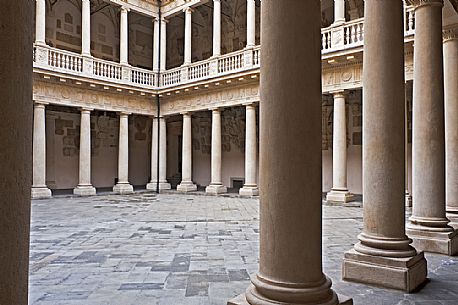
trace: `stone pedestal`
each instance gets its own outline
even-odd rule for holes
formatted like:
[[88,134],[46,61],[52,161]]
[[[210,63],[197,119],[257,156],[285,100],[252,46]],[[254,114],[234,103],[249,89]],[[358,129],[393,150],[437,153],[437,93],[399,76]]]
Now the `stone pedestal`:
[[407,226],[407,233],[418,249],[430,252],[436,252],[449,255],[456,255],[458,237],[453,228],[448,225],[449,221],[446,217],[445,204],[445,147],[444,114],[444,78],[443,57],[442,14],[443,0],[414,0],[415,8],[415,23],[414,71],[412,152],[413,158],[413,176],[412,180],[414,201],[412,215]]
[[122,194],[120,195],[128,194],[132,194],[133,192],[133,186],[128,183],[117,183],[113,188],[113,192],[117,194]]
[[206,193],[213,194],[217,194],[226,193],[227,189],[222,183],[221,173],[222,161],[222,153],[221,130],[221,113],[220,109],[216,108],[212,110],[212,132],[211,155],[211,181],[210,185],[206,187]]
[[183,113],[183,129],[182,146],[182,179],[181,183],[177,187],[177,191],[182,192],[188,192],[197,191],[197,187],[192,181],[192,127],[192,119],[190,113]]
[[405,120],[404,61],[403,2],[397,1],[365,0],[365,18],[364,71],[363,77],[365,85],[363,89],[363,99],[365,103],[363,110],[363,194],[364,224],[363,231],[358,237],[359,241],[352,250],[345,253],[342,271],[344,280],[358,282],[411,292],[426,280],[427,265],[422,252],[418,252],[411,246],[412,240],[407,238],[405,230]]
[[326,196],[326,201],[333,203],[342,203],[344,204],[350,202],[354,200],[354,195],[352,194],[347,190],[340,190],[332,189]]
[[253,305],[296,304],[325,305],[352,304],[352,301],[339,298],[331,288],[331,281],[322,272],[322,217],[321,168],[322,164],[321,137],[321,103],[315,102],[321,100],[321,43],[320,38],[321,2],[317,0],[302,1],[290,0],[263,0],[261,8],[262,12],[262,20],[269,20],[262,23],[263,50],[261,54],[260,123],[260,221],[260,249],[259,272],[252,277],[251,284],[243,295],[231,300],[228,304],[249,304]]

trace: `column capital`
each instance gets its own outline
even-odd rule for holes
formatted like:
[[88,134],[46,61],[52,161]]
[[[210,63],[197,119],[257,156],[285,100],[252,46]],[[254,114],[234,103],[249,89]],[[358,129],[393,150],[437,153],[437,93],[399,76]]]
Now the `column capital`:
[[[90,0],[80,0],[85,3],[90,3]],[[38,1],[39,0],[37,0],[37,1]]]
[[443,41],[444,43],[448,41],[455,40],[457,40],[458,38],[458,25],[455,25],[455,27],[449,28],[443,30]]
[[192,112],[190,111],[183,111],[185,112],[180,112],[181,115],[186,116],[192,116]]
[[241,104],[246,107],[251,107],[255,108],[257,106],[257,102],[249,102]]
[[332,94],[334,98],[345,98],[347,94],[345,90],[339,90],[335,91],[330,91],[330,94]]
[[120,112],[119,113],[120,117],[127,116],[131,115],[133,113],[129,112],[122,111]]
[[130,8],[124,7],[126,6],[121,6],[120,11],[122,13],[126,13],[130,12]]
[[408,0],[407,3],[416,7],[414,8],[416,9],[423,6],[443,6],[444,4],[444,0]]
[[221,107],[212,107],[210,108],[207,109],[213,112],[221,112],[223,108]]
[[213,0],[213,2],[221,2],[221,0]]
[[81,107],[79,110],[83,113],[88,112],[90,113],[91,112],[95,110],[93,108]]
[[45,106],[49,105],[49,103],[41,101],[34,101],[34,107],[39,108],[45,108]]
[[194,12],[195,10],[191,7],[190,6],[183,9],[184,14],[185,13],[190,14]]

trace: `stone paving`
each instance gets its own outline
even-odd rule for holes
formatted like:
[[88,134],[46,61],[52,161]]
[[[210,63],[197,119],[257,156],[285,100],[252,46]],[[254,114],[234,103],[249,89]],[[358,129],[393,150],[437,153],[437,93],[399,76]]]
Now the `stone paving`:
[[[233,197],[220,197],[168,194],[137,193],[129,196],[107,195],[83,198],[62,197],[46,200],[32,201],[32,215],[30,269],[30,305],[163,305],[226,304],[227,300],[243,292],[249,284],[249,274],[256,273],[258,266],[258,201],[254,199],[244,199]],[[341,264],[344,251],[350,249],[362,227],[362,209],[353,207],[324,206],[323,239],[324,271],[333,279],[333,287],[337,292],[353,297],[356,305],[376,304],[391,305],[458,305],[458,258],[427,254],[430,282],[419,292],[410,294],[340,281]]]

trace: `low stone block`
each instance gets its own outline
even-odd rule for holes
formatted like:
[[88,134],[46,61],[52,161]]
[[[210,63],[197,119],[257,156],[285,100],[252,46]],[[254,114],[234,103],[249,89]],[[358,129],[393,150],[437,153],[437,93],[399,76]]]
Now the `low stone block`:
[[427,252],[438,253],[447,255],[452,256],[458,255],[458,231],[456,230],[452,232],[435,232],[423,230],[412,228],[407,228],[406,230],[407,236],[413,240],[412,245],[417,249]]

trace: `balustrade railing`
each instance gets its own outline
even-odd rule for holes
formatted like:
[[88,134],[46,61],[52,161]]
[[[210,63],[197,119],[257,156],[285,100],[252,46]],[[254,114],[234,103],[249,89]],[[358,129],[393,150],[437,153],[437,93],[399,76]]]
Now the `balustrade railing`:
[[110,79],[121,80],[122,76],[121,66],[117,63],[112,62],[98,59],[94,59],[93,64],[93,73],[94,75],[99,76]]
[[179,67],[180,68],[176,68],[169,70],[166,71],[161,74],[161,78],[162,78],[160,86],[169,86],[179,84],[181,81],[181,68]]
[[50,49],[48,55],[48,65],[55,68],[76,72],[82,72],[83,61],[82,56],[74,53],[57,49]]
[[155,86],[157,85],[156,80],[156,75],[154,72],[142,69],[136,68],[132,68],[131,75],[131,82],[137,84],[142,85]]
[[199,62],[188,67],[188,79],[191,80],[200,79],[208,77],[210,72],[210,64],[207,60],[207,62]]
[[236,51],[238,52],[231,53],[224,55],[218,59],[218,73],[224,73],[231,72],[242,69],[244,66],[245,61],[244,60],[244,55],[243,51]]
[[[246,71],[260,66],[260,46],[241,50],[202,61],[179,67],[162,72],[159,81],[155,72],[92,57],[85,57],[79,54],[41,45],[34,45],[33,52],[34,67],[81,74],[87,77],[97,78],[121,84],[153,89],[163,87],[170,87],[198,80]],[[326,54],[362,47],[364,40],[364,18],[354,20],[329,27],[321,30],[322,54]],[[406,40],[411,39],[415,33],[415,13],[413,7],[405,7],[405,14],[404,29]]]

